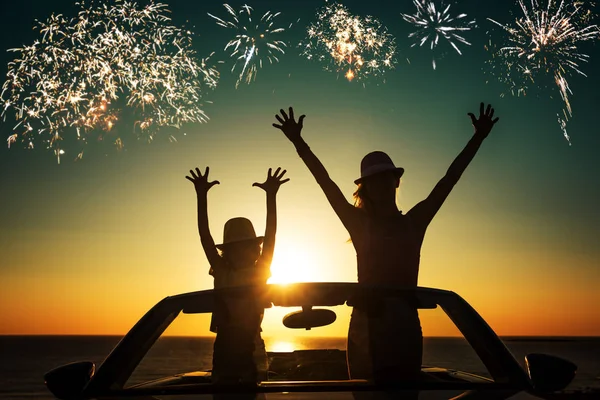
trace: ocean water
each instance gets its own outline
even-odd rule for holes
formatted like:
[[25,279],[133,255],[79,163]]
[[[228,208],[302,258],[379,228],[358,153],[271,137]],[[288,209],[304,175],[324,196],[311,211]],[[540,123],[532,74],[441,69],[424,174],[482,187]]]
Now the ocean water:
[[[43,377],[44,373],[58,366],[75,361],[93,361],[99,366],[121,337],[114,336],[0,336],[0,399],[32,399],[49,400],[53,398],[44,386]],[[211,365],[213,338],[185,337],[163,337],[152,348],[131,377],[128,385],[178,373],[210,369]],[[578,365],[578,374],[568,389],[600,388],[600,338],[503,338],[508,348],[522,364],[526,354],[535,352],[556,355],[570,360]],[[463,338],[425,338],[423,364],[457,369],[485,376],[489,376],[484,366]],[[281,351],[323,348],[346,350],[345,338],[301,338],[291,343],[266,338],[267,351]]]

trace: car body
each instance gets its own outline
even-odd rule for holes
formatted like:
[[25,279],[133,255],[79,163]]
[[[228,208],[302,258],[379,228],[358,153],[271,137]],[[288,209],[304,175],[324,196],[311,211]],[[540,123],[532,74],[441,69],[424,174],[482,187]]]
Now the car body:
[[[419,390],[419,399],[491,399],[562,398],[559,392],[570,383],[576,373],[576,366],[568,361],[552,356],[534,354],[526,356],[527,370],[522,367],[486,322],[462,297],[451,291],[419,287],[410,289],[349,283],[299,283],[284,285],[269,284],[263,287],[244,287],[201,291],[167,297],[150,309],[122,339],[98,368],[91,362],[72,363],[52,370],[45,377],[47,388],[59,399],[115,399],[128,398],[151,399],[189,399],[209,398],[216,393],[264,393],[267,399],[284,398],[288,399],[323,398],[352,399],[355,392],[387,392],[390,398],[401,398],[410,391]],[[328,377],[326,372],[317,378],[297,371],[254,385],[239,385],[221,386],[211,384],[210,371],[196,371],[168,376],[130,386],[125,385],[136,367],[167,328],[179,314],[212,314],[215,296],[249,296],[260,297],[265,307],[302,307],[302,311],[288,315],[288,324],[305,324],[305,329],[326,324],[331,312],[327,307],[352,307],[359,299],[395,297],[402,298],[419,309],[441,309],[461,333],[489,372],[490,377],[434,366],[422,366],[422,379],[416,382],[408,382],[399,377],[398,381],[385,386],[333,374],[334,368],[324,368],[334,375]],[[338,366],[346,360],[343,352],[324,349],[319,353],[323,360],[335,359]],[[300,351],[280,356],[297,357],[308,355]]]

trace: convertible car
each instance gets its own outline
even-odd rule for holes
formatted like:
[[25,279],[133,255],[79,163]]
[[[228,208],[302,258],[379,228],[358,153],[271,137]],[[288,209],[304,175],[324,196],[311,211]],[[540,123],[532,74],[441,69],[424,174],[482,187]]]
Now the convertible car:
[[[255,288],[236,288],[202,291],[167,297],[150,309],[121,340],[98,368],[91,362],[78,362],[61,366],[47,373],[44,378],[47,387],[57,399],[209,399],[215,396],[257,393],[258,398],[275,399],[352,399],[368,393],[386,398],[400,399],[418,390],[419,399],[560,399],[573,397],[561,391],[574,379],[577,366],[566,360],[545,354],[528,354],[523,368],[490,327],[470,305],[454,292],[427,288],[405,289],[359,285],[355,283],[300,283],[287,285],[269,285],[259,291]],[[399,298],[420,311],[436,310],[447,318],[486,370],[486,374],[477,374],[437,365],[423,365],[420,379],[408,381],[399,376],[396,382],[383,385],[365,380],[348,379],[344,350],[328,349],[304,350],[277,353],[269,351],[270,361],[268,379],[254,385],[212,385],[210,370],[191,370],[132,383],[130,377],[162,335],[178,316],[211,314],[217,297],[259,296],[265,308],[284,307],[297,309],[284,317],[282,323],[288,329],[312,330],[335,322],[336,314],[332,309],[344,309],[365,301],[379,300],[392,297]],[[157,366],[170,362],[167,354]],[[574,398],[584,398],[581,393]]]

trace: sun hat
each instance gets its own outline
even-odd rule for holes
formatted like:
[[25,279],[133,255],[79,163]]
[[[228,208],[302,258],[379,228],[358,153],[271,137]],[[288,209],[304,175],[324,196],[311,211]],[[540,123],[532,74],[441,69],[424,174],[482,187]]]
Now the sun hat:
[[251,221],[243,217],[237,217],[229,220],[225,223],[223,237],[223,243],[215,246],[221,250],[224,246],[234,243],[252,240],[262,242],[265,236],[259,236],[257,237]]
[[399,178],[403,175],[404,169],[400,167],[396,167],[389,156],[385,152],[379,151],[374,151],[364,156],[361,162],[361,176],[353,182],[358,185],[364,178],[387,171],[394,171]]

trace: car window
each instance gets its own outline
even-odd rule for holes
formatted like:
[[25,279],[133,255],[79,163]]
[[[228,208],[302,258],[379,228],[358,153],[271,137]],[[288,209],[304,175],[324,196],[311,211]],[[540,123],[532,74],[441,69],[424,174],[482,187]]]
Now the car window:
[[443,310],[439,307],[432,309],[420,309],[419,314],[424,338],[423,343],[423,365],[462,371],[491,379],[490,373],[483,363],[480,358],[458,329]]
[[125,387],[130,387],[134,385],[180,374],[199,371],[207,371],[211,369],[214,336],[209,336],[210,332],[205,326],[210,326],[210,314],[185,314],[181,313],[177,317],[148,351],[136,368],[126,383]]

